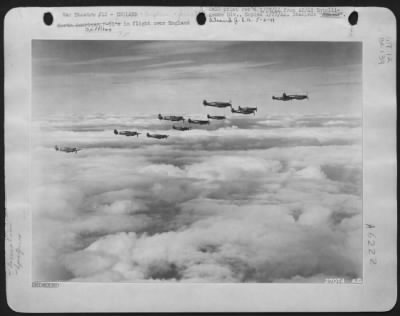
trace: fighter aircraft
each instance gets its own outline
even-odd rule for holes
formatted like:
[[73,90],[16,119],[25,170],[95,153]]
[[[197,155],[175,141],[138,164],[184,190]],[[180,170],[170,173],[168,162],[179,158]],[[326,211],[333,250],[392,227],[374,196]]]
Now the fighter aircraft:
[[286,101],[297,100],[301,100],[308,99],[308,95],[304,94],[296,94],[288,95],[284,92],[280,98],[279,96],[277,97],[273,96],[272,98],[273,100]]
[[183,121],[183,122],[185,121],[184,117],[180,116],[162,116],[160,113],[158,116],[159,120],[163,120],[178,121]]
[[182,126],[183,127],[178,126],[178,127],[174,125],[171,127],[176,130],[182,131],[186,131],[191,129],[190,127],[186,127]]
[[208,115],[207,113],[207,117],[208,119],[223,120],[227,118],[224,116],[216,116]]
[[233,107],[231,110],[232,113],[247,114],[251,114],[255,115],[255,111],[251,110],[243,110],[245,109],[241,110],[242,109],[235,110]]
[[62,151],[67,153],[71,153],[75,152],[76,153],[81,150],[81,149],[74,147],[61,147],[63,146],[57,147],[59,146],[55,145],[55,150],[58,151]]
[[146,137],[159,139],[164,139],[168,138],[169,135],[161,134],[153,134],[147,133],[146,135],[148,136]]
[[258,108],[257,110],[257,107],[243,107],[239,106],[238,109],[241,111],[250,111],[257,112]]
[[210,124],[210,121],[208,120],[191,120],[189,117],[188,122],[190,123],[202,125]]
[[114,130],[114,134],[117,135],[133,136],[137,136],[137,138],[139,134],[142,134],[136,131],[119,131],[115,129]]
[[204,106],[208,106],[220,108],[232,107],[232,106],[231,102],[208,102],[205,100],[203,100],[203,104]]

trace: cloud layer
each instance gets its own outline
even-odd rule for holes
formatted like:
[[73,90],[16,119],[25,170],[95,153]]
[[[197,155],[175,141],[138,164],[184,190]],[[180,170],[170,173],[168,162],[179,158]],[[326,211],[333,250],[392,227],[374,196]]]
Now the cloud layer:
[[[337,115],[272,116],[243,118],[231,117],[228,121],[184,132],[170,130],[171,124],[149,116],[124,117],[100,115],[54,118],[39,122],[33,158],[35,186],[33,197],[34,278],[38,280],[162,282],[323,282],[326,277],[361,278],[362,266],[362,214],[361,123],[359,118]],[[118,136],[112,133],[113,128],[144,131],[167,132],[171,136],[166,140]],[[84,149],[78,154],[67,154],[53,150],[54,144],[78,146]]]

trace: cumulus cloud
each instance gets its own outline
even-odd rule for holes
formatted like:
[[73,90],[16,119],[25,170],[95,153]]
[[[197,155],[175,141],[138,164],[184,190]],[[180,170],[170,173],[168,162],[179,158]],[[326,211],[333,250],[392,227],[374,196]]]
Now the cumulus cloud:
[[309,166],[307,167],[302,169],[296,172],[296,175],[302,178],[309,179],[322,179],[326,176],[325,175],[321,170],[319,166],[315,167],[313,166]]
[[[343,116],[273,116],[256,119],[233,119],[214,128],[198,128],[187,132],[169,131],[171,138],[161,141],[139,137],[132,138],[113,135],[112,130],[119,120],[118,116],[98,116],[46,120],[34,141],[33,165],[35,185],[33,193],[33,224],[34,278],[40,280],[160,282],[323,282],[326,277],[361,278],[362,268],[362,205],[361,132],[359,119]],[[126,118],[126,125],[133,128],[166,130],[168,125],[146,116],[138,118]],[[84,149],[78,154],[57,153],[52,146],[61,143],[80,146]]]

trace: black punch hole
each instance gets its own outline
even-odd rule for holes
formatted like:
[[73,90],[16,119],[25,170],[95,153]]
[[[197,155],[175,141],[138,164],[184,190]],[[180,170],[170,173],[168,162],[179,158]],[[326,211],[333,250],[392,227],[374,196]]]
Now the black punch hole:
[[356,11],[354,11],[349,15],[348,20],[349,22],[352,26],[357,24],[358,20],[358,12]]
[[200,25],[204,25],[206,22],[206,17],[204,13],[202,12],[198,13],[198,14],[196,18],[198,24]]
[[46,12],[43,17],[43,20],[46,25],[50,26],[53,22],[53,17],[51,13],[50,12]]

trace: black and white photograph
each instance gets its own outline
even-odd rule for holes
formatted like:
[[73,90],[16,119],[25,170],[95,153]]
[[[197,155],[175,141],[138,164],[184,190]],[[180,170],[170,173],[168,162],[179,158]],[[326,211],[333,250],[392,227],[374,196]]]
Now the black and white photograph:
[[4,18],[5,265],[7,303],[11,310],[23,313],[225,312],[353,312],[390,311],[397,302],[397,258],[396,17],[388,8],[372,7],[93,7],[23,7],[10,10]]
[[32,192],[32,281],[82,282],[293,283],[324,283],[331,278],[346,283],[361,283],[363,278],[362,127],[362,42],[246,41],[32,40],[32,122],[31,126]]

